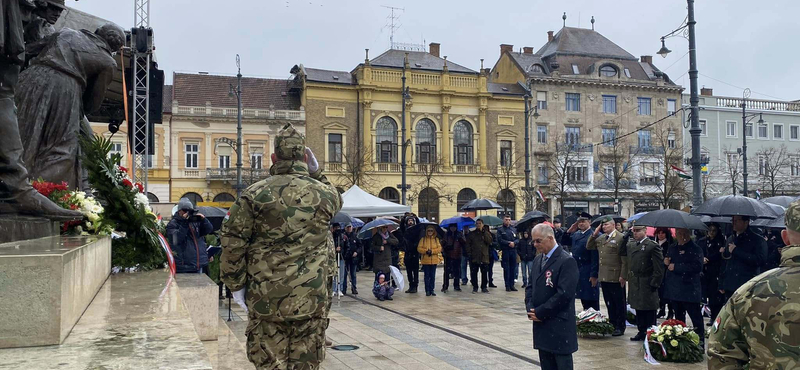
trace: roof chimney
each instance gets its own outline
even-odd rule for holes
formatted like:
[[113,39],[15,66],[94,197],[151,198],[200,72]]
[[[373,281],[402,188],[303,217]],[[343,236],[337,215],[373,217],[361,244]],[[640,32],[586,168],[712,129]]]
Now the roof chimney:
[[506,52],[513,52],[513,45],[506,44],[502,44],[500,45],[501,55],[505,53]]
[[652,64],[652,56],[650,55],[642,55],[640,59],[641,62],[643,63],[647,63]]
[[700,93],[701,96],[713,96],[713,89],[711,88],[702,87]]
[[523,53],[526,54],[533,54],[533,47],[524,47],[523,49]]
[[547,32],[548,38],[548,42],[552,42],[554,39],[554,34],[553,36],[554,31],[549,31]]
[[429,53],[434,56],[437,57],[441,56],[440,55],[440,44],[438,43],[433,42],[429,44]]

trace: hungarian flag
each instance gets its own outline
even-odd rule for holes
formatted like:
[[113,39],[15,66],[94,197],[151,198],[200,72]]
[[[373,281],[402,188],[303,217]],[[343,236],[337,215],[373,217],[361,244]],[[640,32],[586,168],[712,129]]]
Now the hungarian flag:
[[536,193],[542,202],[546,201],[546,199],[543,194],[541,190],[537,188]]
[[685,179],[692,179],[692,177],[684,170],[674,165],[669,166],[675,171],[677,172],[678,177]]
[[756,197],[756,199],[761,199],[761,194],[760,189],[757,189],[755,193]]

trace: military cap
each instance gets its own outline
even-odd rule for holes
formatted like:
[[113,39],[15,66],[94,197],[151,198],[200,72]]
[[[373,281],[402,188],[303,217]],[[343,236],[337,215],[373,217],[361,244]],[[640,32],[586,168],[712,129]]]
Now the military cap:
[[614,222],[614,218],[611,216],[602,216],[598,218],[598,219],[600,223]]
[[787,229],[797,232],[800,232],[800,200],[796,200],[790,204],[785,213],[785,224]]
[[578,216],[577,220],[590,220],[592,216],[589,213],[585,212],[580,212],[577,214]]
[[66,10],[65,1],[66,0],[46,0],[47,4],[50,6],[56,7],[62,9],[62,10]]
[[648,227],[646,226],[638,226],[634,225],[630,228],[633,230],[640,230],[645,229]]
[[293,125],[289,123],[284,126],[278,134],[275,141],[275,146],[274,150],[277,157],[284,160],[303,160],[305,153],[305,137],[296,130]]
[[553,221],[553,223],[561,223],[561,222],[560,218],[554,218]]

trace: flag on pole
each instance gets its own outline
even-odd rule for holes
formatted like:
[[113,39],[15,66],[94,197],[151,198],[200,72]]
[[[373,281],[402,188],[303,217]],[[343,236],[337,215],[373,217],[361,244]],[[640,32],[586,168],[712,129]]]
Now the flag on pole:
[[760,189],[758,189],[755,191],[756,199],[761,199],[761,194]]
[[685,179],[692,179],[692,177],[684,170],[674,165],[670,165],[670,166],[673,170],[677,172],[678,177]]
[[536,193],[542,202],[546,201],[546,199],[540,189],[538,189],[537,188]]

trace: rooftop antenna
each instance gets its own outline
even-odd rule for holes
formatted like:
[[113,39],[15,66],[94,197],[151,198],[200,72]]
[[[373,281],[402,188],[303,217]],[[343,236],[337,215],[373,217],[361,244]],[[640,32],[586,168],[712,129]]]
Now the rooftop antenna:
[[389,6],[381,6],[385,8],[390,9],[391,13],[389,18],[390,24],[386,26],[390,27],[390,50],[394,44],[393,38],[395,30],[399,29],[401,25],[394,22],[401,17],[395,14],[395,10],[404,11],[404,8],[395,7]]
[[594,23],[595,25],[595,20],[593,15],[591,19],[591,24],[592,30],[595,30]]
[[562,17],[563,23],[563,27],[566,27],[566,21],[567,17],[566,12],[564,12]]

